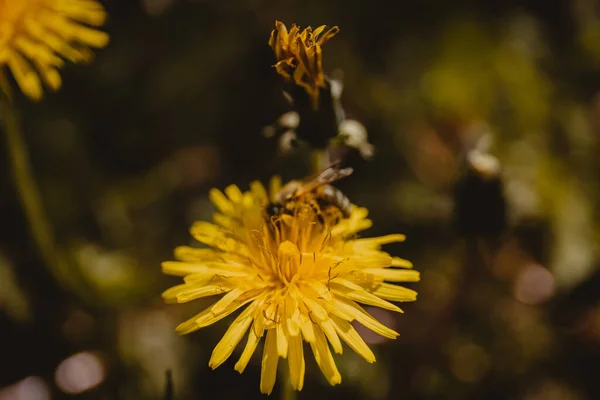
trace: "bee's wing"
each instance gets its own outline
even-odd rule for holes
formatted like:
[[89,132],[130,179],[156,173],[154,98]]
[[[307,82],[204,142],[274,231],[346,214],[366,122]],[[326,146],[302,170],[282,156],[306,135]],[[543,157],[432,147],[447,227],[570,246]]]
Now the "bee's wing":
[[352,168],[344,168],[340,169],[335,165],[327,168],[321,172],[317,175],[306,181],[303,186],[296,191],[295,196],[300,196],[313,190],[319,187],[324,185],[329,184],[338,180],[346,177],[352,174],[353,170]]

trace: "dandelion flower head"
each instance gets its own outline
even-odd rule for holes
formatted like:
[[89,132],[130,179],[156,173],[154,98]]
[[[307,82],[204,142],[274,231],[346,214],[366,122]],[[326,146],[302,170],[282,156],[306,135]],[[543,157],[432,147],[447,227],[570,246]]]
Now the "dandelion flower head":
[[104,47],[108,42],[109,38],[107,34],[91,27],[103,26],[107,16],[103,6],[95,0],[0,0],[0,67],[7,66],[23,93],[34,100],[39,100],[43,95],[42,80],[52,91],[61,87],[61,78],[58,69],[64,65],[64,59],[76,63],[89,61],[92,57],[90,47],[99,48]]
[[214,188],[209,195],[218,210],[214,215],[214,223],[196,222],[191,229],[192,237],[209,246],[205,248],[180,247],[175,250],[177,261],[163,263],[164,273],[183,277],[184,283],[166,290],[162,295],[167,302],[182,303],[205,297],[223,295],[216,302],[175,329],[181,334],[186,334],[215,323],[236,311],[242,309],[213,351],[208,365],[214,369],[227,360],[246,335],[246,343],[234,369],[242,373],[263,337],[260,391],[269,395],[274,386],[279,358],[287,359],[291,384],[295,390],[301,390],[304,382],[305,366],[303,342],[308,342],[320,370],[331,385],[341,383],[341,376],[330,352],[343,353],[342,341],[371,364],[375,359],[374,354],[350,323],[355,321],[384,337],[394,339],[399,334],[385,326],[363,309],[359,303],[398,312],[402,310],[391,302],[416,301],[416,291],[389,282],[414,282],[419,280],[419,272],[412,270],[410,262],[390,255],[380,249],[383,244],[405,240],[401,234],[359,239],[357,233],[371,226],[366,209],[352,205],[349,217],[341,218],[335,207],[317,200],[316,190],[311,191],[287,205],[288,211],[274,216],[267,211],[280,193],[282,183],[276,178],[271,181],[269,193],[259,181],[252,183],[249,191],[243,192],[235,185],[227,187],[224,193]]
[[276,27],[271,33],[269,44],[273,50],[277,61],[275,67],[278,73],[288,81],[303,87],[311,98],[314,109],[318,107],[319,90],[326,86],[322,63],[322,51],[321,46],[339,32],[339,28],[335,26],[327,30],[325,25],[318,27],[313,31],[310,26],[302,30],[294,24],[288,33],[287,27],[282,22],[276,21]]

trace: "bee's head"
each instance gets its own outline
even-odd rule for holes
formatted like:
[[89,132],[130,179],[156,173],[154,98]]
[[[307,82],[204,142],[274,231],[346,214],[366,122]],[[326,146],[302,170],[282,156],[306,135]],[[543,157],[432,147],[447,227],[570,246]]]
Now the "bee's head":
[[283,210],[283,208],[281,204],[274,203],[270,203],[266,206],[265,210],[266,214],[270,217],[274,217],[280,215]]

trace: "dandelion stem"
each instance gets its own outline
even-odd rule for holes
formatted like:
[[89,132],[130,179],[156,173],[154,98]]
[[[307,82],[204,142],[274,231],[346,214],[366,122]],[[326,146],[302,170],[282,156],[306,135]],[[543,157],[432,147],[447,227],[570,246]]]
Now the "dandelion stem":
[[40,192],[33,175],[30,158],[21,130],[18,117],[11,100],[11,90],[4,74],[0,70],[0,122],[4,129],[11,172],[24,213],[29,225],[30,232],[44,262],[56,274],[67,266],[66,262],[58,253],[50,223],[45,212],[41,198]]
[[282,380],[281,381],[281,396],[282,400],[296,400],[296,392],[293,388],[291,382],[290,374],[287,365],[283,365],[281,369]]
[[310,159],[311,166],[311,174],[316,174],[322,171],[322,170],[324,166],[323,164],[324,152],[323,150],[318,149],[311,152],[311,161]]

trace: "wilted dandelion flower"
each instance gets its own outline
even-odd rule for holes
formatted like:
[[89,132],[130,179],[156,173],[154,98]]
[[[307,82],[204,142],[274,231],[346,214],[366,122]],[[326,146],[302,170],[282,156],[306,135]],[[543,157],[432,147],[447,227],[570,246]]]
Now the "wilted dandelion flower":
[[322,51],[321,46],[339,32],[339,28],[335,26],[326,31],[326,25],[318,27],[313,31],[310,26],[301,31],[297,25],[293,25],[289,32],[283,23],[276,21],[276,28],[272,31],[269,43],[274,52],[277,61],[275,65],[277,72],[287,80],[304,88],[312,100],[314,109],[318,107],[319,89],[325,87],[325,77],[322,65]]
[[305,368],[303,341],[308,342],[323,374],[331,385],[341,383],[341,377],[330,351],[330,345],[336,353],[342,353],[342,340],[369,363],[376,361],[374,354],[350,323],[356,321],[386,338],[396,338],[398,333],[382,324],[365,311],[358,303],[400,312],[400,308],[388,301],[415,301],[416,291],[386,282],[414,282],[419,280],[419,272],[410,269],[411,263],[380,250],[381,245],[405,240],[401,234],[370,238],[358,238],[356,233],[372,226],[365,209],[352,205],[349,217],[340,219],[321,213],[320,206],[308,196],[297,198],[288,208],[289,212],[273,215],[268,212],[280,190],[280,180],[272,179],[269,196],[261,183],[251,183],[251,190],[244,193],[235,185],[227,187],[224,194],[214,188],[209,196],[220,212],[214,214],[214,223],[196,222],[190,230],[193,237],[211,248],[178,247],[175,252],[179,261],[162,263],[164,273],[184,277],[184,283],[166,290],[163,295],[166,301],[182,303],[208,296],[223,295],[220,299],[200,313],[177,327],[179,333],[186,334],[214,323],[245,306],[215,347],[208,365],[214,369],[227,360],[247,332],[247,341],[235,368],[239,373],[243,372],[262,337],[266,337],[263,351],[260,391],[269,394],[274,386],[279,358],[287,358],[292,386],[299,391],[303,387]]
[[61,85],[61,79],[58,69],[64,65],[63,58],[75,63],[89,61],[92,57],[91,47],[101,48],[107,44],[109,39],[107,34],[87,26],[101,26],[107,17],[103,6],[95,0],[0,0],[0,67],[7,66],[24,94],[33,99],[37,100],[41,98],[43,93],[41,79],[51,90],[57,90]]

